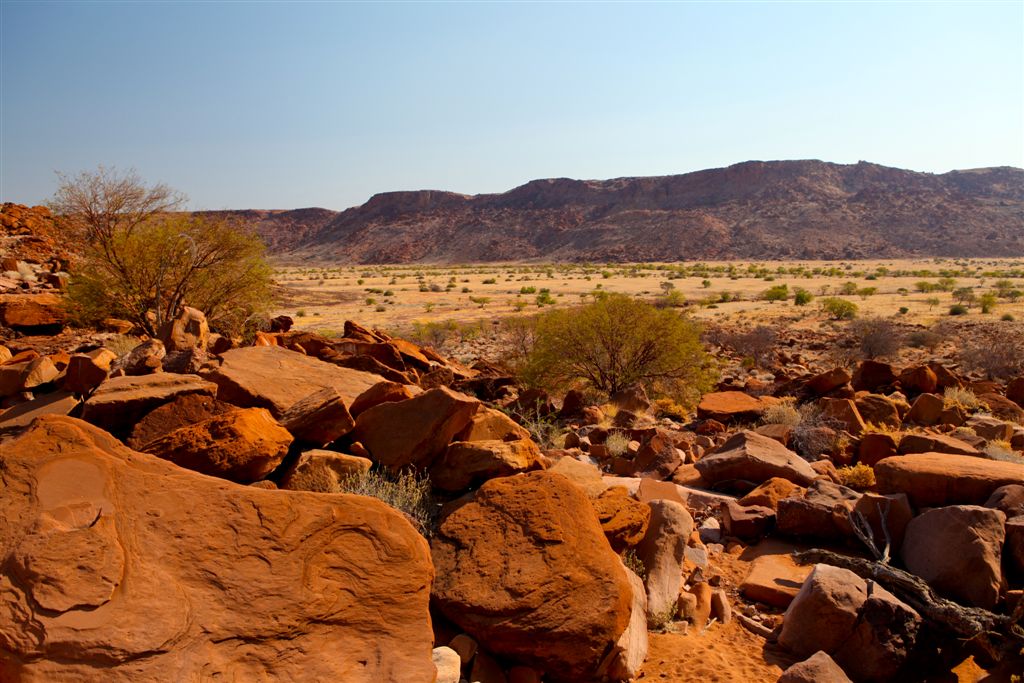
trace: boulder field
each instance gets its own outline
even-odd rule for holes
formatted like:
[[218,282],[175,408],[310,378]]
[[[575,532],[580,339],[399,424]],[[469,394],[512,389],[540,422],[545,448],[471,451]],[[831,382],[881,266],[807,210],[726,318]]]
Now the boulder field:
[[[726,378],[685,417],[665,415],[639,384],[595,404],[577,390],[560,400],[484,362],[469,368],[421,346],[348,322],[340,339],[291,330],[288,318],[278,318],[247,347],[210,332],[202,313],[186,308],[160,334],[120,353],[90,343],[67,349],[0,345],[0,681],[269,681],[565,683],[683,680],[893,681],[945,675],[968,658],[984,667],[1015,666],[1011,624],[1024,603],[1024,427],[1013,418],[1024,399],[1024,377],[996,383],[932,362],[898,368],[874,359],[849,368],[778,369],[774,379]],[[49,324],[27,304],[4,302],[12,319]],[[705,658],[669,669],[665,656],[678,650]],[[759,666],[728,668],[735,647]],[[975,389],[977,401],[955,401]]]

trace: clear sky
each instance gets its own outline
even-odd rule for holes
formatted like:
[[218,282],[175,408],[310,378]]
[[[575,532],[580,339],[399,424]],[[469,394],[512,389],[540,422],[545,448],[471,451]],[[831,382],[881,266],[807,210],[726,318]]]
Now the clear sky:
[[994,165],[1024,166],[1024,2],[984,3],[522,3],[20,2],[0,0],[0,33],[2,129],[0,139],[0,200],[37,203],[54,193],[56,170],[73,172],[102,165],[135,168],[145,179],[165,182],[189,194],[193,208],[347,208],[383,191],[409,189],[497,192],[543,177],[601,178],[679,173],[754,159],[818,158],[847,164],[862,160],[931,172]]

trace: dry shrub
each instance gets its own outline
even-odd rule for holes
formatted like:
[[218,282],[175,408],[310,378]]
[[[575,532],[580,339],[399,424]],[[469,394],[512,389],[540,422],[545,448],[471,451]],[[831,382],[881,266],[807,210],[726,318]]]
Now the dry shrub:
[[115,353],[119,358],[126,355],[143,341],[138,338],[121,334],[116,334],[103,341],[103,347]]
[[945,408],[950,408],[959,407],[969,411],[980,409],[982,405],[974,392],[968,389],[955,387],[947,387],[944,392],[943,399]]
[[746,331],[727,335],[724,341],[729,346],[738,354],[746,358],[751,358],[756,366],[762,367],[769,363],[774,355],[774,350],[778,337],[777,331],[771,327],[760,325]]
[[865,464],[858,463],[857,465],[838,468],[837,473],[843,485],[861,491],[869,489],[875,485],[875,477],[873,468]]
[[849,329],[856,341],[858,349],[865,358],[872,359],[894,357],[898,352],[902,343],[902,333],[899,327],[892,321],[882,318],[861,318],[850,323]]
[[993,460],[1024,464],[1024,455],[1014,451],[1010,443],[1006,441],[999,440],[995,440],[988,443],[983,450],[986,457]]
[[677,420],[686,420],[689,413],[686,408],[670,398],[664,397],[653,400],[653,404],[657,417],[666,417]]
[[[1024,373],[1024,324],[1008,323],[999,322],[973,326],[962,330],[959,359],[965,369],[982,373],[991,379],[1007,379]],[[964,340],[965,334],[969,332],[969,338]]]
[[806,459],[812,461],[819,459],[822,455],[834,453],[842,446],[844,437],[840,434],[843,425],[836,420],[825,415],[820,407],[816,404],[807,404],[799,408],[800,420],[793,430],[793,439],[797,452]]
[[785,399],[779,403],[768,406],[762,412],[761,419],[764,424],[779,424],[794,427],[800,424],[802,417],[801,413],[796,407],[793,399]]
[[605,442],[605,446],[610,456],[615,457],[622,457],[626,455],[630,438],[620,432],[616,432],[609,435]]
[[371,497],[378,499],[401,512],[411,521],[420,533],[429,538],[433,534],[438,512],[438,507],[431,492],[431,483],[427,474],[420,474],[412,470],[406,470],[394,475],[382,470],[372,470],[364,474],[345,477],[339,481],[337,488],[340,492]]

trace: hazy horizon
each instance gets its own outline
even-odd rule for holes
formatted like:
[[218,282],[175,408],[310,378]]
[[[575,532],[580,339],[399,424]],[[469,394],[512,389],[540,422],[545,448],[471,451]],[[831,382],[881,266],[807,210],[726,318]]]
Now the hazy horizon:
[[818,159],[846,165],[860,161],[931,173],[991,166],[1024,166],[1024,3],[869,3],[477,4],[25,2],[0,2],[0,200],[33,203],[44,201],[56,190],[55,170],[71,173],[104,165],[135,169],[148,182],[165,182],[189,195],[194,209],[349,208],[381,192],[430,189],[470,194],[501,193],[534,179],[565,177],[583,179],[674,175],[754,160]]

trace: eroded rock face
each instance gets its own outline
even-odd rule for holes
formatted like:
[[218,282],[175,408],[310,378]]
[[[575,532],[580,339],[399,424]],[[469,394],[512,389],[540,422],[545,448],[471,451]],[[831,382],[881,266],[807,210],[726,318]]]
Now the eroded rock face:
[[786,479],[796,484],[806,486],[818,476],[805,460],[773,439],[750,431],[741,431],[729,439],[713,453],[702,458],[695,465],[705,481],[711,484],[721,484],[735,482],[747,491],[774,477]]
[[241,483],[249,483],[264,478],[281,463],[293,438],[264,408],[249,408],[231,411],[191,425],[184,426],[141,447],[142,450],[186,468],[205,474],[224,478]]
[[698,417],[702,419],[714,419],[724,423],[732,420],[757,419],[766,406],[764,401],[739,391],[727,391],[704,394],[697,409]]
[[921,621],[918,613],[876,583],[869,594],[866,582],[851,571],[822,564],[817,564],[786,611],[778,642],[801,657],[808,657],[819,651],[827,653],[856,680],[892,681],[914,645]]
[[159,373],[150,375],[117,377],[104,381],[84,404],[82,414],[83,419],[101,428],[120,436],[131,430],[146,413],[178,397],[195,394],[213,396],[217,390],[217,386],[194,375],[180,375]]
[[431,481],[436,488],[449,492],[459,492],[490,479],[541,468],[539,447],[531,440],[522,440],[510,441],[488,440],[490,441],[454,442],[448,447],[445,453],[434,465],[431,470]]
[[427,467],[443,454],[455,435],[467,426],[480,405],[480,401],[440,386],[407,400],[380,404],[361,413],[356,422],[354,438],[365,446],[375,461],[396,470],[409,466]]
[[991,609],[998,601],[1001,576],[1001,553],[1005,535],[1004,524],[1007,518],[1002,511],[978,506],[963,505],[930,509],[916,517],[908,524],[901,555],[908,570],[924,579],[939,592],[964,604]]
[[330,680],[372,683],[386,680],[431,681],[434,675],[428,601],[432,571],[426,543],[400,514],[375,500],[353,496],[272,491],[236,485],[190,472],[157,458],[133,452],[102,431],[74,418],[47,416],[0,448],[5,495],[0,496],[0,667],[1,680],[148,682],[207,680]]
[[437,574],[432,595],[436,605],[447,617],[475,638],[486,651],[543,669],[552,680],[573,681],[592,680],[602,660],[629,625],[634,594],[621,563],[606,541],[587,495],[562,476],[548,472],[533,473],[491,480],[480,488],[472,501],[464,504],[445,518],[431,546]]
[[1015,463],[989,460],[971,456],[937,453],[923,453],[885,458],[874,465],[878,491],[885,493],[905,493],[916,507],[939,506],[954,504],[983,504],[994,491],[1002,486],[1012,484],[1024,484],[1024,469]]

